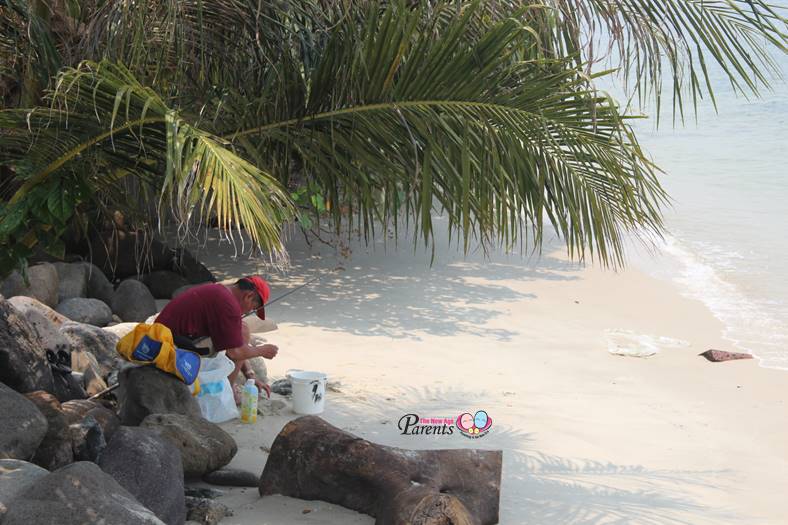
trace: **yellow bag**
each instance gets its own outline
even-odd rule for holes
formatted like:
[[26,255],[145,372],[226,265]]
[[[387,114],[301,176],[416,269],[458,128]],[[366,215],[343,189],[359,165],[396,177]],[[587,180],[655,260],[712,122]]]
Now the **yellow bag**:
[[200,356],[194,352],[176,347],[170,329],[159,323],[148,324],[140,323],[129,333],[118,342],[116,348],[122,357],[133,363],[144,364],[152,364],[161,370],[177,377],[192,388],[192,394],[197,395],[200,390],[198,376],[200,368]]

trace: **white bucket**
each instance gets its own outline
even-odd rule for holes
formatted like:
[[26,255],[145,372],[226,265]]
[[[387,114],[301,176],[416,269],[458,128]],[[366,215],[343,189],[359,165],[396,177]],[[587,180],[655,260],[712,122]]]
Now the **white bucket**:
[[327,375],[321,372],[296,370],[291,370],[287,372],[287,377],[290,381],[292,386],[292,391],[293,409],[295,413],[305,415],[312,415],[322,413],[324,409]]

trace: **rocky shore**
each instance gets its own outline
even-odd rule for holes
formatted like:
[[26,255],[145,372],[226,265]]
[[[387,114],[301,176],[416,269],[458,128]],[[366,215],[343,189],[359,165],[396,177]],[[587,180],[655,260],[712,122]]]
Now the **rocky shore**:
[[[153,524],[216,523],[232,511],[215,500],[210,490],[188,489],[189,481],[218,480],[218,484],[257,487],[260,473],[221,469],[233,459],[238,448],[233,438],[218,426],[202,418],[198,404],[184,383],[151,367],[138,367],[120,359],[114,347],[127,328],[157,313],[157,300],[166,300],[194,283],[178,273],[158,269],[140,278],[127,278],[114,285],[97,266],[87,263],[41,263],[27,269],[27,280],[15,273],[0,283],[0,442],[0,524],[9,525],[92,523],[123,524]],[[87,398],[117,383],[114,395],[92,401]],[[207,281],[204,271],[199,278]]]

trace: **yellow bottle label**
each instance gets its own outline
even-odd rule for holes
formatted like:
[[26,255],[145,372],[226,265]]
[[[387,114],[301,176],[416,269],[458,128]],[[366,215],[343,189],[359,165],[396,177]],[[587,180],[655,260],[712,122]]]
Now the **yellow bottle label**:
[[245,423],[255,423],[257,418],[257,406],[256,399],[248,392],[244,392],[242,401],[241,416],[241,421]]

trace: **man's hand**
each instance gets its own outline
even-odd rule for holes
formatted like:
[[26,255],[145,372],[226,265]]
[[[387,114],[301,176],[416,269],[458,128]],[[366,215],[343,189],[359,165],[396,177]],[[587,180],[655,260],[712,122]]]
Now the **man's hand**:
[[256,346],[255,348],[259,356],[268,359],[273,359],[278,353],[278,346],[271,344],[263,344],[265,345]]
[[255,378],[255,383],[260,393],[264,392],[266,393],[266,397],[270,399],[271,393],[270,386],[259,379]]

